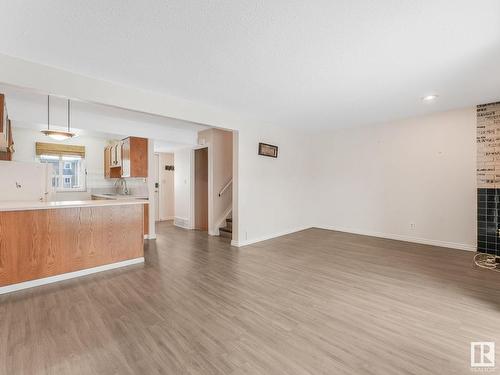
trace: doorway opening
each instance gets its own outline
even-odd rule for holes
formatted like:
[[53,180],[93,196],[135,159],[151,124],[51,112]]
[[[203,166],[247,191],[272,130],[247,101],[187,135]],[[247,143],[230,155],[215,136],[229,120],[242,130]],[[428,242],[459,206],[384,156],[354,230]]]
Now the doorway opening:
[[194,175],[194,189],[195,195],[194,210],[195,216],[194,224],[195,230],[208,231],[208,148],[205,147],[194,150],[195,158],[194,162],[195,166]]

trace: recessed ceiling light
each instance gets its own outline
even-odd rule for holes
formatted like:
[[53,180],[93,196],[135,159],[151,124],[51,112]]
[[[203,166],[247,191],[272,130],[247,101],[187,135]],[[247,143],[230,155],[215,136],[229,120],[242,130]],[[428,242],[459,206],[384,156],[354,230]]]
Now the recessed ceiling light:
[[434,94],[430,94],[432,95],[427,95],[421,98],[425,102],[431,102],[435,101],[438,97],[438,95]]

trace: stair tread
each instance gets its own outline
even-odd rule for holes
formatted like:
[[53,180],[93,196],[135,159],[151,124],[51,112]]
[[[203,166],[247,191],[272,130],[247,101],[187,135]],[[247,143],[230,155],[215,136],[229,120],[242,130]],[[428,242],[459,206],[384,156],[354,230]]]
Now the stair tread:
[[232,222],[232,218],[228,218],[227,220],[226,218],[226,222]]
[[219,228],[219,231],[227,232],[232,233],[232,229],[227,228],[223,227],[224,228]]

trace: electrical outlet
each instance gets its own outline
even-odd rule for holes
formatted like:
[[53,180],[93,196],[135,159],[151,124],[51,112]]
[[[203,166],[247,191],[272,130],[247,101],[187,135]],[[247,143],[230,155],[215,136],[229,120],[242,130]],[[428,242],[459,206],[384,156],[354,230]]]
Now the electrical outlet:
[[416,223],[410,223],[410,228],[411,230],[415,230],[416,228]]

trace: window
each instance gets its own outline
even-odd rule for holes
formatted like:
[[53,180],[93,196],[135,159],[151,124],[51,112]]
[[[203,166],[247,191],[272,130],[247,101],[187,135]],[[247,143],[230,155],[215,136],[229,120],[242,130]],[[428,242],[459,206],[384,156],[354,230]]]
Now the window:
[[70,177],[66,177],[65,175],[64,180],[63,186],[65,189],[72,188],[72,184],[71,183],[72,179],[70,175]]
[[52,185],[55,191],[83,191],[86,189],[85,182],[85,174],[84,159],[80,156],[56,155],[40,155],[40,162],[52,165]]
[[72,145],[57,143],[53,143],[35,142],[36,154],[42,163],[50,164],[52,172],[52,185],[55,191],[86,191],[85,151],[85,147],[78,145]]

